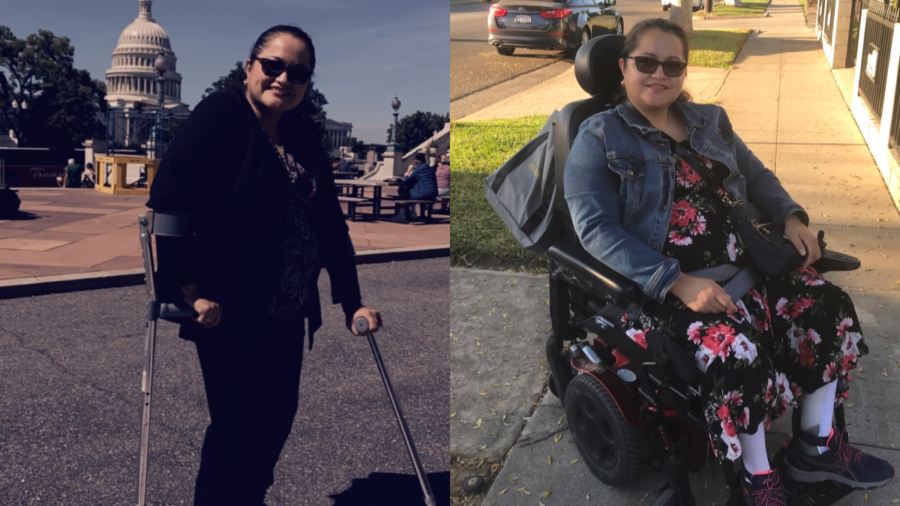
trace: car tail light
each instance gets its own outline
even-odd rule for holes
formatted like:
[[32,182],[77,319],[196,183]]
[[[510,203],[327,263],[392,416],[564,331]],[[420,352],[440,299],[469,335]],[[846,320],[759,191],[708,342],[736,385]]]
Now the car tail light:
[[495,17],[499,17],[506,16],[508,10],[494,6],[490,6],[490,15]]
[[571,9],[554,9],[556,10],[544,11],[540,12],[541,17],[549,19],[559,19],[564,18],[571,14],[574,11]]

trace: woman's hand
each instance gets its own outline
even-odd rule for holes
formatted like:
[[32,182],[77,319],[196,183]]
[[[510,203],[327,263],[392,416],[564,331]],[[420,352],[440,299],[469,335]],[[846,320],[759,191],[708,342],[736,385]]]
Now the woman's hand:
[[727,311],[737,311],[737,308],[725,290],[714,281],[681,273],[669,291],[677,297],[693,311],[701,313],[719,313]]
[[195,284],[181,288],[184,296],[184,300],[198,313],[198,317],[193,320],[203,325],[207,328],[215,327],[221,319],[221,309],[218,303],[211,301],[200,296]]
[[785,222],[785,236],[793,243],[797,250],[805,259],[801,267],[807,268],[821,258],[821,252],[817,239],[807,227],[802,222],[796,214],[792,214]]
[[365,334],[358,333],[353,324],[357,319],[362,318],[367,320],[369,329],[367,333],[375,333],[380,327],[382,323],[380,314],[376,309],[365,307],[360,307],[354,314],[348,324],[348,328],[354,335],[358,336],[365,335]]

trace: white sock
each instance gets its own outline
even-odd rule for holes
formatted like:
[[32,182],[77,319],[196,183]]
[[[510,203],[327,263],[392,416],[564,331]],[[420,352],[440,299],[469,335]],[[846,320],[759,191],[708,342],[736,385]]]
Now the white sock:
[[[800,399],[801,411],[801,429],[810,434],[816,434],[820,437],[826,437],[831,434],[837,379],[818,389],[812,393],[804,396]],[[820,446],[818,447],[820,454],[829,451],[827,447]]]
[[755,434],[751,434],[739,433],[738,436],[742,450],[743,466],[748,473],[753,474],[770,471],[771,470],[766,450],[765,441],[765,431],[764,422],[761,422]]

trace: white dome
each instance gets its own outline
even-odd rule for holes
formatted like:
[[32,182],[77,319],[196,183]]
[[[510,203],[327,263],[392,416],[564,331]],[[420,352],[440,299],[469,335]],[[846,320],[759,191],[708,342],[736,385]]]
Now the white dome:
[[128,46],[153,46],[160,49],[171,50],[169,37],[165,30],[153,21],[138,19],[125,28],[119,37],[116,50],[122,49]]

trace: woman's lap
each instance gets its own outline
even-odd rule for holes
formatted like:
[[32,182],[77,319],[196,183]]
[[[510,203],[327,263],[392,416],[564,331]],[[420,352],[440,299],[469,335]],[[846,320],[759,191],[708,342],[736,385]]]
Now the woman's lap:
[[638,320],[625,320],[626,332],[641,345],[643,337],[641,330],[656,329],[674,340],[693,356],[703,375],[701,389],[704,396],[705,414],[715,446],[722,457],[738,458],[740,450],[737,433],[754,433],[761,422],[766,427],[800,397],[847,373],[855,366],[857,358],[867,352],[852,303],[845,292],[810,269],[795,272],[778,279],[766,279],[736,302],[738,313],[718,314],[695,313],[670,294],[662,304],[651,301],[645,304]]

